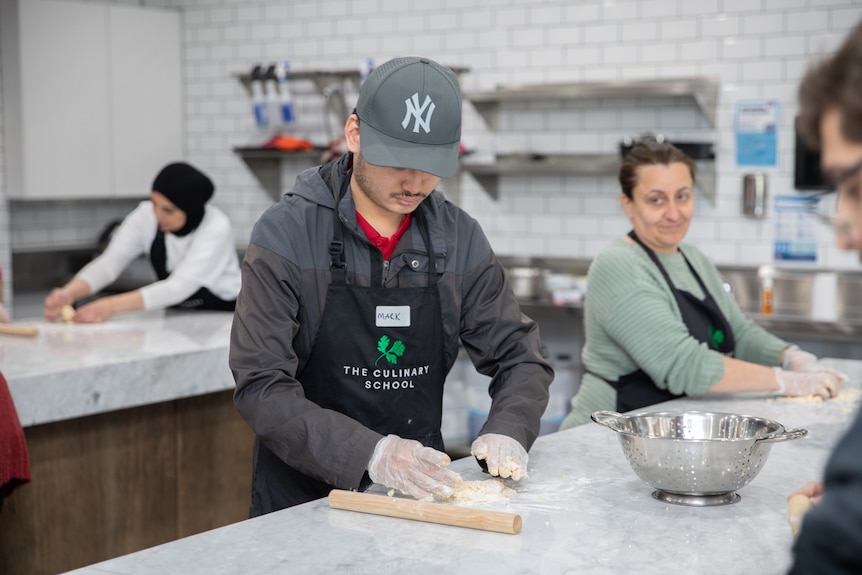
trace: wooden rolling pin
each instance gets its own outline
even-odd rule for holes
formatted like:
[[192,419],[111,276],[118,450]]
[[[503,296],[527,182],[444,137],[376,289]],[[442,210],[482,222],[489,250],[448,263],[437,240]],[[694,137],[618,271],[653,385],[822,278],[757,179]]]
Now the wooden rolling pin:
[[519,515],[415,500],[341,490],[332,490],[327,498],[331,508],[441,524],[511,534],[519,534],[523,521]]
[[10,324],[6,323],[0,323],[0,334],[4,334],[30,337],[37,336],[39,332],[37,328],[28,326]]

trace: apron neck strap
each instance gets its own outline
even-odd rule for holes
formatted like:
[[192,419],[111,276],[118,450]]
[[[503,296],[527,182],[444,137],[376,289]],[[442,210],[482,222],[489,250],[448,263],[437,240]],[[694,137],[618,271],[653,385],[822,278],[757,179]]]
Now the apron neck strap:
[[[629,237],[643,248],[656,265],[664,277],[671,289],[676,289],[666,270],[652,249],[647,246],[636,234],[632,229],[628,234]],[[704,294],[705,297],[710,299],[711,295],[701,278],[685,255],[682,249],[679,246],[677,249],[693,275]]]
[[423,240],[428,251],[428,266],[429,286],[436,286],[438,279],[436,253],[430,239],[430,234],[425,216],[425,211],[421,203],[413,214]]
[[[339,212],[340,203],[346,192],[352,171],[352,169],[346,172],[341,182],[335,205],[333,212],[333,235],[329,245],[329,251],[331,262],[332,283],[342,284],[346,283],[346,260],[344,255],[343,232]],[[334,180],[335,168],[337,162],[333,164],[332,174]]]

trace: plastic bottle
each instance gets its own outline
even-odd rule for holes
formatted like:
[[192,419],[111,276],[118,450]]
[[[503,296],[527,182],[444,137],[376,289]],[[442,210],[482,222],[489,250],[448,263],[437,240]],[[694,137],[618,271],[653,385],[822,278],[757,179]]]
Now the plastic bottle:
[[259,128],[267,128],[269,124],[267,113],[267,106],[264,89],[264,73],[261,65],[255,65],[251,74],[251,86],[253,110],[256,126]]
[[368,57],[363,59],[360,63],[360,87],[364,82],[368,76],[375,67],[373,58]]
[[264,88],[266,103],[266,113],[269,127],[275,130],[279,128],[281,123],[280,118],[280,100],[279,87],[277,83],[276,72],[276,65],[270,65],[267,69],[264,75]]
[[287,78],[290,67],[289,61],[284,61],[275,66],[275,76],[277,80],[281,114],[280,115],[282,123],[286,126],[290,126],[295,123],[296,119],[293,99],[289,89]]
[[760,294],[760,310],[762,315],[771,315],[773,312],[773,297],[774,275],[774,268],[769,265],[763,265],[758,270],[758,276],[760,280],[761,287]]

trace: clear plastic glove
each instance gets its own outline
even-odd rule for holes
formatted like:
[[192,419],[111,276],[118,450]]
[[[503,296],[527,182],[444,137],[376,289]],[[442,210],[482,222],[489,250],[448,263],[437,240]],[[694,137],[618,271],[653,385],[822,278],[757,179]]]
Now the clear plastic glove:
[[782,369],[792,371],[809,371],[813,368],[817,368],[817,362],[818,358],[812,353],[804,351],[794,344],[786,348],[782,356],[781,365]]
[[426,501],[433,500],[435,496],[440,499],[448,499],[454,496],[455,491],[452,486],[461,482],[460,475],[446,468],[451,461],[448,455],[432,448],[423,446],[420,442],[389,434],[378,442],[368,466],[368,472],[371,480],[387,487],[396,489],[417,499]]
[[786,370],[800,372],[814,372],[816,371],[832,373],[841,379],[842,384],[848,379],[847,375],[822,365],[818,364],[818,359],[814,354],[801,350],[797,345],[792,345],[786,349],[782,357],[782,368]]
[[491,475],[518,480],[527,477],[528,453],[520,443],[514,439],[505,435],[489,433],[480,436],[471,444],[471,454],[480,460],[485,460],[488,470]]
[[826,400],[837,395],[841,386],[846,378],[839,373],[832,370],[803,372],[786,371],[776,367],[774,371],[780,394],[784,396],[802,396],[819,395]]

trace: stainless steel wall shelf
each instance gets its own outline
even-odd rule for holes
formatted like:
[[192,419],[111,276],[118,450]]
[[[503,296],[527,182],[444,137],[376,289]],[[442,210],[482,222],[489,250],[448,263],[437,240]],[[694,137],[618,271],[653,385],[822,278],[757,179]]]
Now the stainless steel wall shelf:
[[[287,76],[287,80],[290,82],[297,80],[308,80],[314,83],[318,91],[322,94],[327,87],[333,84],[341,84],[345,82],[351,82],[358,93],[359,88],[360,76],[358,68],[355,70],[344,70],[322,71],[313,70],[309,71],[290,71]],[[234,75],[242,84],[250,96],[251,94],[251,74],[236,74]]]
[[281,163],[284,160],[292,160],[300,162],[305,167],[310,167],[320,162],[324,149],[289,151],[268,148],[250,147],[234,147],[233,152],[241,157],[262,186],[275,201],[279,200],[284,192],[282,188]]
[[[290,70],[287,75],[287,79],[290,83],[296,80],[305,80],[313,82],[320,93],[323,94],[330,85],[348,82],[352,84],[357,94],[360,86],[360,73],[358,69],[346,69],[344,70]],[[233,75],[242,83],[249,95],[251,95],[251,74],[245,73]],[[457,74],[459,74],[469,71],[469,68],[461,67],[448,67]]]
[[[549,176],[582,175],[615,175],[618,171],[621,160],[618,154],[524,154],[498,155],[492,163],[472,163],[462,162],[459,168],[470,173],[485,190],[489,194],[496,200],[499,196],[499,180],[500,176],[525,175]],[[715,166],[713,160],[699,160],[695,162],[697,169],[696,186],[714,205],[715,197]]]
[[[501,106],[507,103],[539,101],[652,97],[691,97],[714,129],[716,121],[716,111],[720,84],[716,77],[685,77],[660,79],[540,84],[520,84],[501,86],[494,90],[464,93],[464,99],[470,102],[493,130],[497,129]],[[514,175],[608,175],[616,173],[620,162],[619,154],[533,154],[528,151],[516,154],[498,155],[493,162],[484,164],[463,164],[462,169],[471,173],[492,197],[498,198],[499,177]],[[697,160],[697,186],[713,206],[715,202],[715,160]]]
[[464,98],[472,103],[477,110],[494,129],[497,124],[496,118],[500,103],[542,100],[571,100],[593,98],[660,97],[689,96],[694,100],[713,128],[716,124],[716,112],[719,89],[719,79],[712,77],[686,77],[678,78],[567,83],[533,84],[519,84],[500,86],[495,90],[464,93]]
[[472,163],[462,162],[460,168],[472,174],[483,188],[496,200],[499,195],[499,176],[521,176],[532,175],[545,176],[574,175],[603,175],[615,173],[620,165],[619,154],[525,154],[505,154],[497,155],[494,163]]

